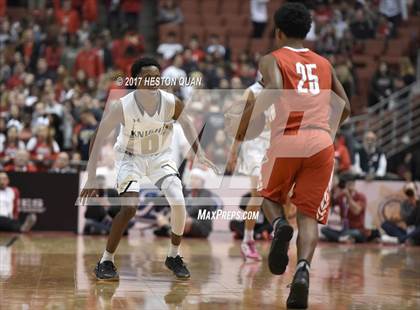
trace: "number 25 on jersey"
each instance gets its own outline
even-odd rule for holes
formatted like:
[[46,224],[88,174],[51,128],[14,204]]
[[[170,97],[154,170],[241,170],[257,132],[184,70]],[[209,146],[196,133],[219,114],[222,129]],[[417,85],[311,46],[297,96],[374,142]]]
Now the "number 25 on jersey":
[[308,92],[314,95],[316,95],[320,93],[319,82],[319,80],[318,76],[313,73],[313,70],[317,68],[316,64],[303,64],[299,62],[297,63],[296,64],[296,71],[301,77],[301,78],[297,86],[297,89],[298,93],[302,93],[307,94]]

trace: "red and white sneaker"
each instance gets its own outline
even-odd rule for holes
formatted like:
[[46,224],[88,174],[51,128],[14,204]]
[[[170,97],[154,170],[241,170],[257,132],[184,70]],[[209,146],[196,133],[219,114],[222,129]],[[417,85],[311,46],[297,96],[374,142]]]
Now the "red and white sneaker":
[[262,259],[256,248],[254,239],[250,241],[241,243],[241,253],[245,261],[261,261]]

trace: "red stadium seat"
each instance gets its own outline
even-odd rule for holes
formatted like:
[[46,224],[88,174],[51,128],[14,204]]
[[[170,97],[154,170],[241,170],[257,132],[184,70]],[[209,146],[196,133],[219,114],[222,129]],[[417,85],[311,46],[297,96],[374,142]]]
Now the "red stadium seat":
[[388,47],[387,45],[386,55],[389,56],[402,56],[407,53],[409,46],[410,42],[409,39],[405,38],[400,38],[402,39],[393,39],[388,41]]
[[245,36],[241,36],[243,37],[230,37],[229,42],[229,47],[231,48],[232,52],[234,51],[243,52],[244,50],[248,50],[249,46],[250,38]]
[[378,56],[382,54],[384,50],[384,40],[373,39],[369,39],[365,41],[364,54],[372,56]]
[[187,27],[197,27],[202,25],[203,21],[201,17],[198,13],[194,13],[196,14],[185,15],[184,18],[184,26]]
[[227,28],[223,27],[225,26],[211,25],[213,26],[206,26],[205,28],[206,38],[206,42],[208,41],[210,36],[213,34],[217,34],[220,38],[222,44],[225,44],[227,39],[228,33]]
[[214,0],[210,1],[202,1],[201,6],[201,13],[203,17],[206,15],[216,15],[220,14],[220,4],[219,0]]
[[197,36],[200,43],[200,44],[204,44],[206,41],[205,42],[206,37],[206,33],[205,28],[201,27],[191,27],[185,26],[183,30],[183,43],[186,44],[188,43],[192,36]]
[[250,51],[253,53],[255,53],[266,54],[269,50],[271,46],[269,38],[263,38],[259,39],[251,39],[250,47]]
[[221,7],[221,13],[222,15],[227,14],[233,15],[236,14],[236,16],[239,12],[241,1],[233,0],[229,0],[231,1],[223,1]]
[[220,26],[225,25],[225,17],[220,15],[211,15],[213,14],[205,15],[203,13],[202,18],[203,24],[207,26]]
[[180,25],[175,25],[169,24],[167,25],[160,25],[159,28],[159,36],[160,40],[165,40],[166,36],[171,32],[174,32],[178,41],[181,41],[182,37],[182,29]]

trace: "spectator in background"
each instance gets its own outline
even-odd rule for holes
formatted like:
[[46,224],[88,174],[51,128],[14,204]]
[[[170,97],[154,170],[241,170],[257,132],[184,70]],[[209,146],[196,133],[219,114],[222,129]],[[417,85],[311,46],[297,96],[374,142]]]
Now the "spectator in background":
[[167,0],[159,7],[159,11],[158,22],[161,24],[165,24],[169,23],[178,24],[182,23],[184,19],[182,12],[176,0]]
[[57,157],[53,164],[51,170],[50,168],[49,172],[56,173],[77,173],[76,169],[72,168],[70,164],[70,160],[69,155],[65,152],[60,152],[57,156]]
[[0,231],[15,232],[28,232],[33,227],[36,222],[36,214],[28,214],[25,219],[24,223],[21,224],[18,219],[19,215],[19,198],[20,194],[18,189],[14,187],[9,187],[9,179],[7,174],[3,172],[0,172]]
[[337,77],[342,84],[347,95],[350,101],[355,91],[355,81],[352,70],[353,66],[350,60],[345,57],[340,57],[342,58],[338,58],[337,63],[335,66],[335,70],[337,75]]
[[335,139],[334,145],[335,149],[335,158],[337,167],[336,172],[341,173],[349,171],[351,167],[351,160],[350,155],[345,142],[345,137],[339,133],[338,133]]
[[141,5],[141,1],[137,0],[120,0],[121,9],[123,13],[124,20],[123,21],[127,26],[127,28],[132,29],[137,29],[138,25],[139,16]]
[[204,188],[205,182],[208,177],[208,173],[202,169],[194,168],[190,174],[190,189],[186,190],[185,194],[187,214],[186,224],[184,230],[184,236],[188,237],[207,238],[210,234],[212,230],[212,219],[198,220],[198,217],[200,210],[209,212],[209,213],[223,207],[220,202],[220,198],[210,191]]
[[219,35],[215,34],[210,35],[209,44],[206,51],[208,52],[206,53],[213,55],[217,58],[224,58],[226,53],[226,48],[220,43],[220,39]]
[[192,59],[196,62],[200,62],[204,60],[206,55],[202,48],[201,49],[200,44],[198,39],[196,36],[192,36],[188,44],[188,46],[191,51],[192,55]]
[[53,138],[53,134],[49,127],[45,126],[41,126],[36,129],[36,135],[29,140],[27,144],[27,149],[31,156],[31,160],[37,165],[38,170],[45,170],[55,160],[56,156],[60,151],[59,145],[57,143]]
[[96,129],[98,125],[98,123],[93,113],[89,110],[84,110],[80,115],[80,123],[76,126],[74,130],[73,141],[75,146],[77,150],[80,154],[83,161],[87,161],[89,158],[89,150],[90,140]]
[[[188,237],[203,238],[207,238],[210,234],[212,230],[212,219],[198,219],[199,212],[205,212],[211,214],[211,212],[223,207],[220,198],[210,191],[204,188],[205,181],[209,176],[207,172],[199,168],[193,168],[190,173],[190,188],[185,190],[185,195],[187,215],[183,236]],[[155,235],[169,237],[171,232],[170,229],[169,213],[162,212],[157,214],[157,222],[158,228],[154,231]]]
[[353,167],[353,172],[358,175],[366,177],[367,180],[371,180],[377,177],[385,177],[387,170],[387,160],[385,154],[377,146],[377,139],[376,135],[371,131],[369,131],[364,135],[362,147],[356,151],[355,156],[355,161]]
[[338,230],[327,226],[321,227],[321,233],[326,237],[327,241],[334,242],[343,242],[341,243],[353,242],[362,243],[379,236],[378,232],[366,229],[364,224],[365,220],[365,214],[367,203],[365,195],[357,191],[355,187],[355,178],[349,174],[341,176],[337,189],[335,189],[335,197],[333,203],[334,206],[338,206],[341,219],[342,230]]
[[325,24],[327,25],[323,26],[318,39],[316,42],[316,49],[318,53],[323,54],[335,54],[338,48],[338,41],[333,26],[330,24]]
[[168,60],[174,57],[177,53],[181,53],[183,50],[183,46],[178,42],[177,41],[177,37],[175,32],[172,31],[167,34],[166,40],[159,45],[157,51],[157,53],[161,54],[165,60]]
[[[93,198],[97,204],[90,204],[87,208],[85,212],[85,218],[86,220],[84,230],[84,234],[91,235],[107,235],[111,229],[112,219],[118,214],[120,207],[118,206],[114,206],[112,199],[118,197],[118,193],[115,189],[111,188],[107,188],[105,182],[105,177],[99,174],[96,179],[98,190],[97,197]],[[128,234],[128,228],[124,231],[124,235]],[[132,223],[128,226],[132,227],[134,225]]]
[[391,22],[392,26],[391,31],[391,36],[394,37],[397,35],[398,27],[402,20],[406,20],[408,15],[407,10],[407,0],[381,0],[379,4],[379,12],[387,18],[389,22]]
[[350,24],[350,29],[352,34],[354,38],[362,40],[372,38],[374,37],[374,30],[373,23],[365,13],[365,11],[361,8],[356,11],[356,12],[353,19]]
[[72,10],[71,1],[65,0],[61,9],[60,5],[60,1],[54,1],[57,22],[62,28],[63,32],[71,34],[75,34],[80,26],[80,19],[77,10],[73,9]]
[[83,71],[87,76],[89,78],[98,79],[100,75],[104,73],[104,68],[102,58],[100,57],[97,49],[93,47],[90,39],[86,39],[83,44],[83,48],[78,54],[75,60],[74,69],[74,73],[78,73],[79,71]]
[[31,163],[30,160],[30,155],[28,151],[24,150],[20,150],[16,152],[15,157],[12,162],[4,167],[4,171],[11,172],[37,172],[37,170],[36,166]]
[[227,163],[227,155],[230,151],[229,147],[229,143],[227,143],[227,137],[225,131],[222,129],[218,129],[215,133],[214,141],[206,147],[206,153],[211,161],[217,166],[220,171],[223,171]]
[[263,35],[267,25],[268,19],[267,6],[267,2],[268,4],[269,0],[250,0],[251,19],[253,27],[253,31],[252,36],[254,38],[261,38]]
[[404,84],[404,86],[408,86],[412,84],[416,79],[415,70],[413,65],[408,57],[403,57],[400,59],[399,68],[399,77],[403,80]]
[[7,129],[7,135],[3,142],[4,143],[0,143],[0,158],[2,158],[1,163],[6,164],[13,160],[15,158],[17,151],[21,150],[25,150],[25,146],[24,142],[19,139],[19,133],[16,127],[12,126]]
[[187,76],[186,72],[182,69],[184,62],[182,54],[176,54],[173,59],[172,61],[172,65],[168,66],[167,68],[163,70],[162,75],[162,77],[171,81],[176,81],[176,85],[171,82],[171,88],[174,93],[182,98],[185,98],[185,93],[184,91],[185,87],[184,87],[179,83],[181,79],[185,79],[188,77]]
[[374,75],[371,82],[371,86],[369,98],[369,107],[377,103],[392,94],[394,90],[394,78],[389,69],[387,63],[382,61],[379,65],[378,69]]
[[[400,207],[400,212],[399,216],[387,219],[382,223],[381,228],[385,231],[386,235],[382,235],[381,238],[382,242],[387,243],[404,243],[408,239],[412,238],[414,242],[420,243],[420,218],[417,220],[417,214],[420,203],[418,199],[417,188],[414,182],[410,182],[404,186],[404,193],[406,196]],[[410,224],[412,225],[416,225],[418,228],[411,231],[411,233],[407,233],[407,228]]]

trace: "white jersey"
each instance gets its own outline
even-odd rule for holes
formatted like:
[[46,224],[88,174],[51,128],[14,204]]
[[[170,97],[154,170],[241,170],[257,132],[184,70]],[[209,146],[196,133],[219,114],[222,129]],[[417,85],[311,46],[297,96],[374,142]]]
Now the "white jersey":
[[134,95],[135,91],[131,92],[120,99],[123,111],[124,123],[121,127],[115,146],[116,151],[125,152],[135,155],[152,155],[164,152],[169,148],[172,142],[173,124],[173,117],[175,109],[175,95],[162,90],[158,90],[160,97],[156,111],[152,116],[142,107],[141,102],[137,102]]

